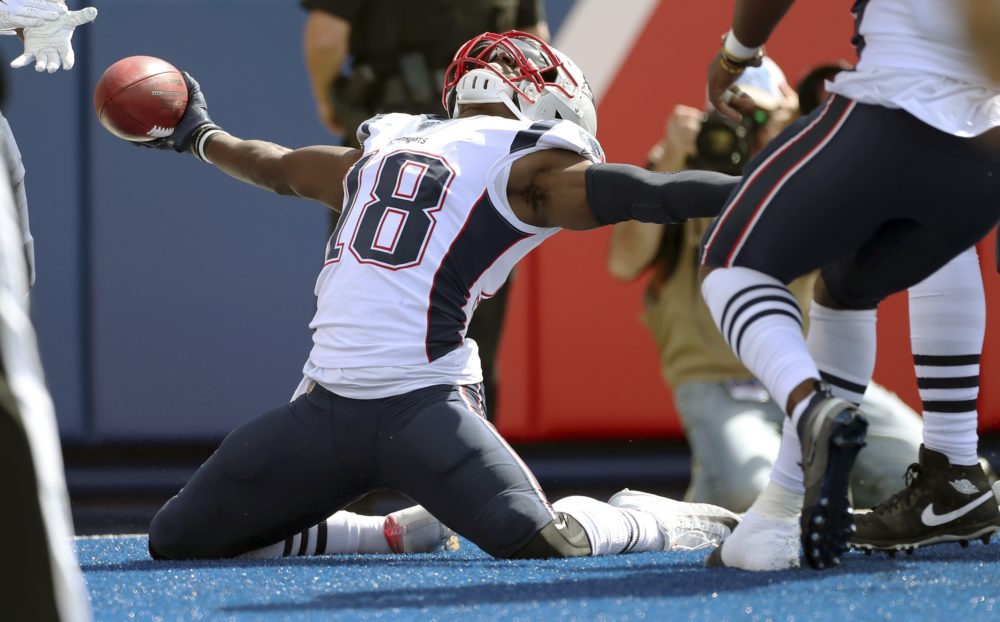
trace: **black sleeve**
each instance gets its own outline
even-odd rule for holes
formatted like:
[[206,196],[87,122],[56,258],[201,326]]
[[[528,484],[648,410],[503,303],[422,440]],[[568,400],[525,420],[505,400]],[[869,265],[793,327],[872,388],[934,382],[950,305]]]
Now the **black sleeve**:
[[604,225],[630,220],[667,224],[678,223],[691,218],[714,217],[720,213],[730,194],[737,186],[741,178],[710,171],[692,170],[669,173],[651,172],[636,166],[621,164],[595,164],[587,169],[585,176],[587,201],[597,220]]
[[355,17],[360,9],[363,0],[300,0],[301,7],[307,11],[316,10],[321,10],[330,13],[347,21],[352,21]]
[[520,0],[516,19],[515,28],[522,29],[536,26],[540,22],[545,20],[544,6],[542,0]]

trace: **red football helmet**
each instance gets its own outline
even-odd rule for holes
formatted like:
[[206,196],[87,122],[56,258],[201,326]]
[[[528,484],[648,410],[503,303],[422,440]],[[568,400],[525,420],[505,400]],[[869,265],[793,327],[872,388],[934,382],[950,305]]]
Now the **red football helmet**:
[[502,34],[486,32],[468,41],[460,48],[446,71],[442,102],[450,117],[455,117],[461,104],[482,103],[504,103],[518,118],[532,120],[563,119],[576,123],[592,134],[596,134],[597,122],[593,95],[583,74],[570,59],[534,35],[518,31],[510,31]]

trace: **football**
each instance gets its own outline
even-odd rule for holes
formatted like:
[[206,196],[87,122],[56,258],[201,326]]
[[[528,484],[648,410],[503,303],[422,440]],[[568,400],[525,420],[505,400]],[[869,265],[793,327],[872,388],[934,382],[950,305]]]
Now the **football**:
[[183,75],[171,64],[161,59],[149,56],[132,56],[117,61],[104,72],[96,86],[94,94],[94,108],[100,123],[115,136],[132,141],[147,141],[169,136],[184,113],[189,98]]

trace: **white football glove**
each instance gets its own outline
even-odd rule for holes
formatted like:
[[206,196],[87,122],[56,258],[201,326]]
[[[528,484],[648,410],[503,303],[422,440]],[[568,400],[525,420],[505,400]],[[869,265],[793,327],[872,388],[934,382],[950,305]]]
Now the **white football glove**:
[[76,27],[93,21],[97,17],[98,11],[94,6],[75,11],[69,11],[50,22],[45,23],[40,26],[24,28],[24,53],[10,63],[11,67],[18,68],[25,66],[35,60],[35,71],[53,73],[61,67],[66,70],[71,69],[76,61],[71,42],[73,33]]
[[35,27],[54,20],[68,11],[65,3],[57,0],[4,0],[0,5],[0,30],[11,31],[18,28]]

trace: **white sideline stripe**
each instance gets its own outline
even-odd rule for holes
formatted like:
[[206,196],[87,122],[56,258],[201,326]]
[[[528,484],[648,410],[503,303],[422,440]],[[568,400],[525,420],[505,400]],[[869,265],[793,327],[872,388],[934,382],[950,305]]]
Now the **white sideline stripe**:
[[659,0],[630,0],[625,4],[603,0],[578,0],[571,9],[554,40],[555,47],[571,58],[580,68],[588,79],[598,105],[611,85],[620,67],[628,56],[652,13],[659,4]]

